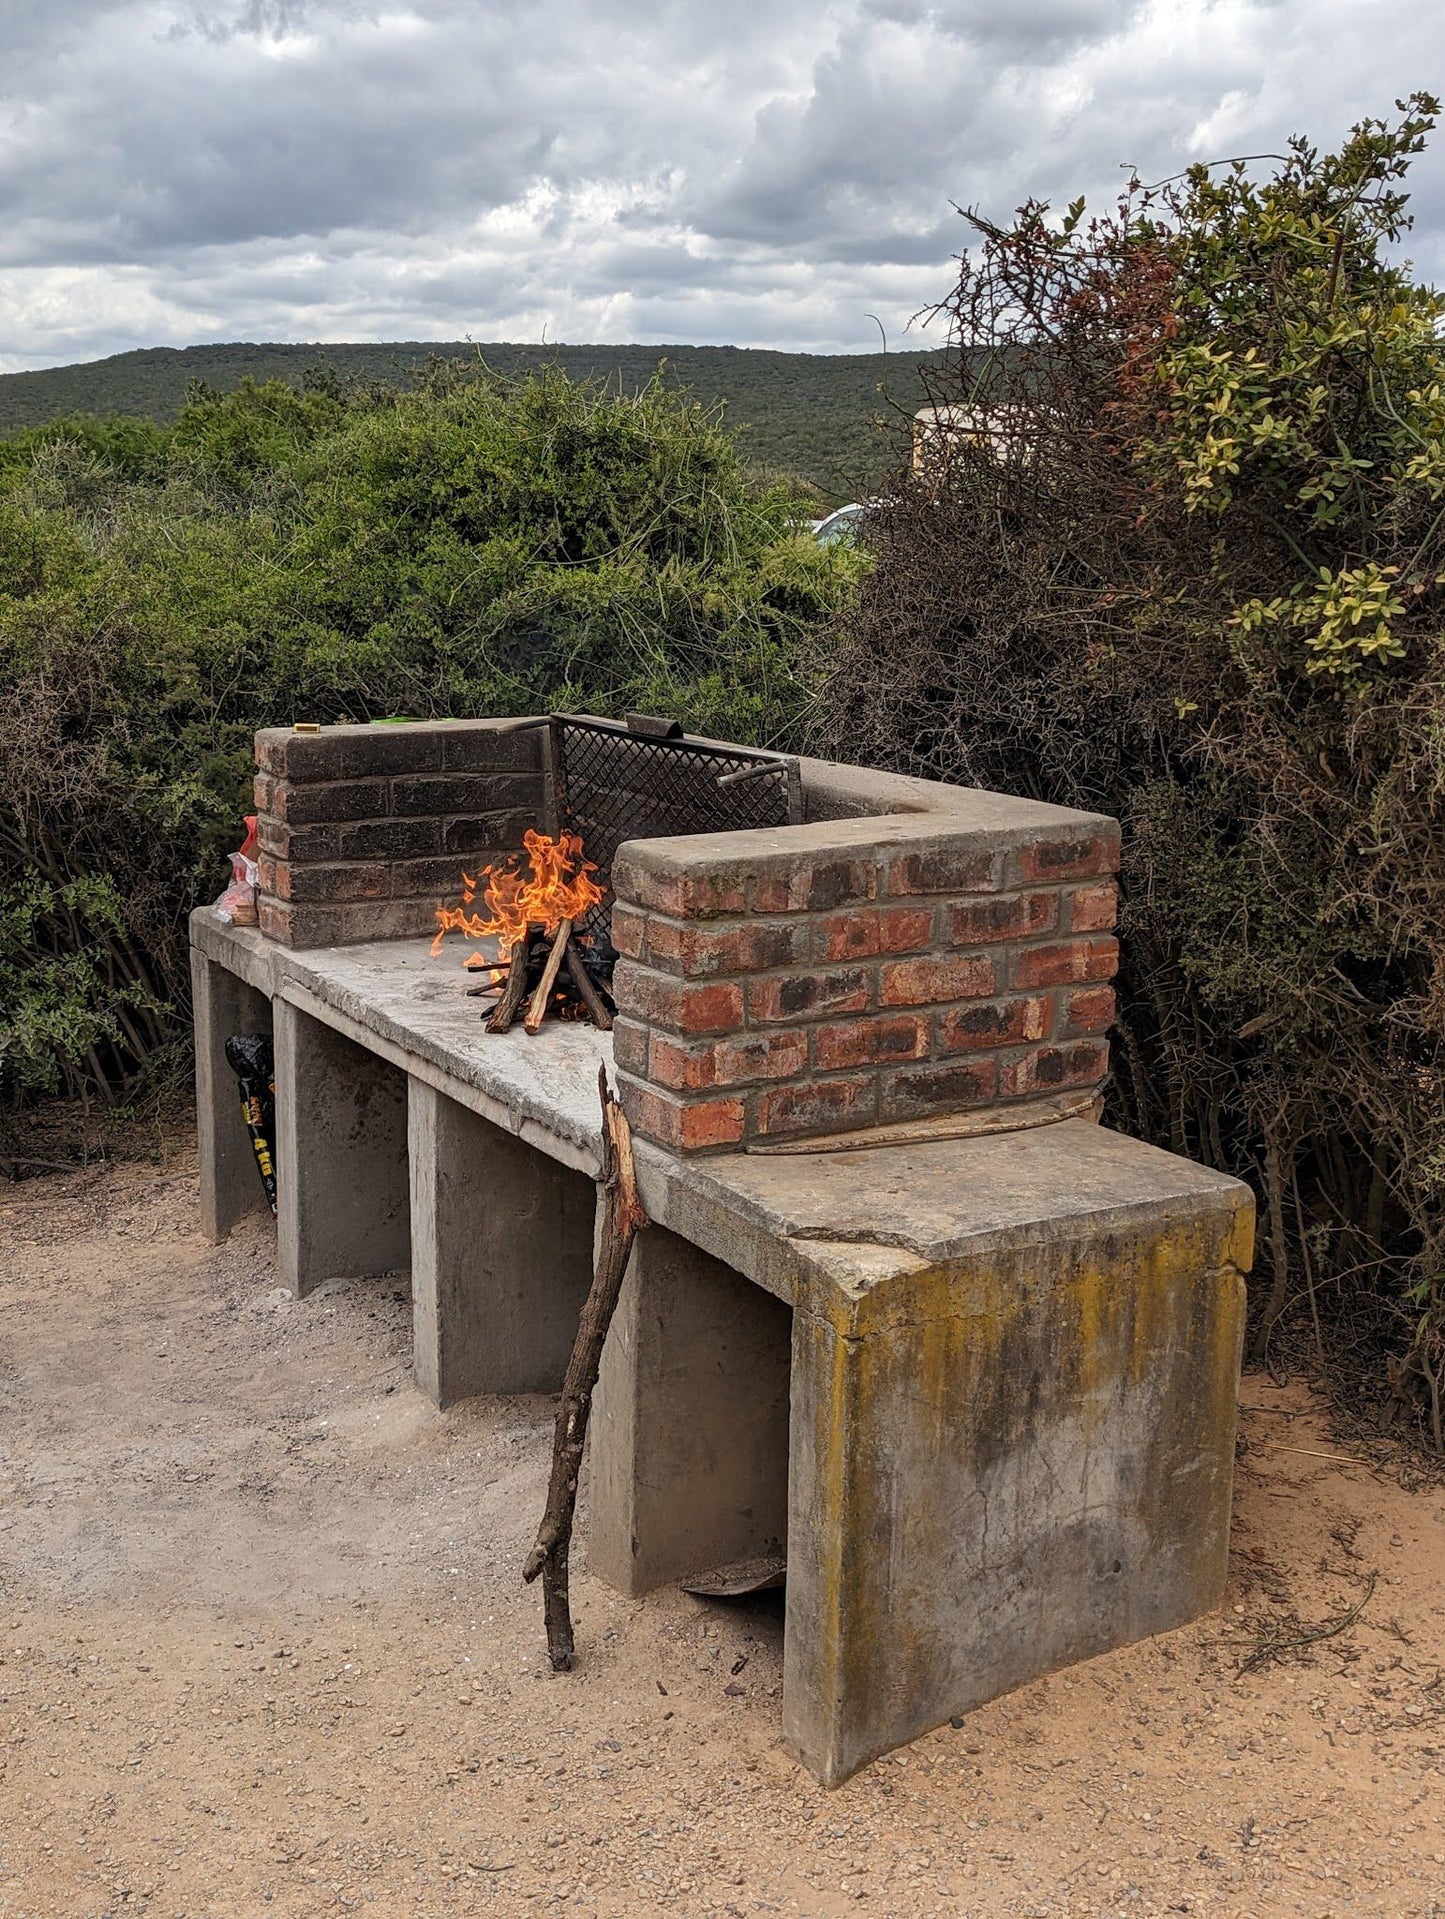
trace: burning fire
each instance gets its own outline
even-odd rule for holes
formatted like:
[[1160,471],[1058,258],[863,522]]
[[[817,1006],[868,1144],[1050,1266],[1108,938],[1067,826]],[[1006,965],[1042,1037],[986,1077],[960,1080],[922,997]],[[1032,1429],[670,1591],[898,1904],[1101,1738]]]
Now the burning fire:
[[[500,957],[504,962],[524,936],[528,926],[542,926],[550,938],[564,919],[574,921],[604,898],[604,891],[595,881],[596,865],[584,858],[581,837],[566,833],[555,839],[529,828],[524,835],[526,870],[518,857],[500,866],[488,866],[475,877],[463,873],[462,906],[437,908],[438,929],[431,951],[438,954],[446,933],[455,931],[470,939],[498,937]],[[471,911],[480,890],[486,913]],[[480,955],[469,955],[465,964],[489,965]]]

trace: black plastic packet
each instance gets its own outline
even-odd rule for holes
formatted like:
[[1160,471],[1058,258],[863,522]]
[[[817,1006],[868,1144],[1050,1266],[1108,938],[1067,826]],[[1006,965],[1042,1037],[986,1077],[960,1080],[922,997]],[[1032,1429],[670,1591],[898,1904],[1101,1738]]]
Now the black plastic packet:
[[274,1139],[275,1110],[274,1059],[271,1039],[265,1034],[233,1035],[224,1042],[226,1060],[240,1080],[242,1111],[250,1136],[264,1190],[273,1216],[277,1210],[275,1170],[272,1143]]

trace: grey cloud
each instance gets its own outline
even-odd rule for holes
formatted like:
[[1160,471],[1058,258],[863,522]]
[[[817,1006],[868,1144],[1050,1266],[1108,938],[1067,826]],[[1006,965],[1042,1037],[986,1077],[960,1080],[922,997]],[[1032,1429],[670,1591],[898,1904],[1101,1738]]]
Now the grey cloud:
[[[1275,146],[1295,127],[1332,142],[1363,112],[1388,113],[1394,95],[1445,73],[1445,27],[1406,0],[737,0],[725,10],[668,0],[7,0],[0,88],[0,365],[42,364],[149,343],[221,338],[539,337],[689,339],[866,350],[877,311],[891,332],[946,292],[968,233],[952,202],[1005,213],[1025,197],[1112,199],[1128,160],[1157,177],[1198,158]],[[1419,166],[1413,254],[1427,272],[1445,261],[1445,171],[1433,153]]]
[[1006,5],[994,0],[896,0],[866,0],[861,10],[864,17],[917,27],[924,26],[982,47],[1007,49],[1034,59],[1068,45],[1101,39],[1123,27],[1139,11],[1145,0],[1012,0]]
[[234,0],[230,6],[203,5],[198,1],[185,7],[166,33],[167,38],[178,41],[192,34],[216,42],[222,42],[240,37],[282,38],[306,24],[310,11],[309,0]]
[[0,239],[1,258],[121,260],[187,246],[326,233],[353,225],[412,230],[440,214],[506,203],[544,168],[557,129],[536,115],[541,74],[509,54],[499,35],[474,38],[463,84],[454,55],[424,31],[409,39],[318,38],[316,53],[269,63],[239,54],[233,42],[197,49],[152,43],[129,85],[114,98],[115,74],[103,63],[82,72],[70,98],[42,117],[28,141],[0,151],[0,201],[23,210],[22,220]]

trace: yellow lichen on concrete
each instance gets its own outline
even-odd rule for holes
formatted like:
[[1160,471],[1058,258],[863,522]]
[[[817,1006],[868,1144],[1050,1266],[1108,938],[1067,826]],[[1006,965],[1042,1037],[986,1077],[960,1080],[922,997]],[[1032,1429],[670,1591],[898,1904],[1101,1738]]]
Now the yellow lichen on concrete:
[[790,1618],[810,1619],[809,1668],[823,1720],[787,1711],[787,1739],[821,1778],[835,1783],[868,1757],[1041,1672],[1195,1617],[1215,1602],[1224,1574],[1243,1290],[1238,1270],[1221,1255],[1248,1247],[1248,1202],[1241,1209],[1166,1210],[1105,1228],[997,1240],[973,1256],[917,1267],[862,1291],[818,1288],[795,1316],[794,1418],[810,1427],[789,1526],[820,1549],[790,1563]]
[[1075,1303],[1072,1316],[1085,1343],[1095,1348],[1122,1291],[1126,1301],[1190,1273],[1200,1280],[1226,1266],[1245,1271],[1252,1240],[1252,1210],[1246,1206],[1228,1213],[1219,1210],[1202,1218],[1156,1218],[1101,1237],[1082,1224],[1077,1232],[1055,1232],[1031,1243],[1014,1240],[954,1259],[926,1264],[901,1256],[898,1268],[862,1290],[840,1285],[829,1274],[815,1273],[797,1300],[798,1309],[818,1313],[845,1339],[904,1333],[924,1322],[954,1318],[994,1322],[1001,1328],[1038,1295],[1046,1295],[1052,1311],[1071,1298]]

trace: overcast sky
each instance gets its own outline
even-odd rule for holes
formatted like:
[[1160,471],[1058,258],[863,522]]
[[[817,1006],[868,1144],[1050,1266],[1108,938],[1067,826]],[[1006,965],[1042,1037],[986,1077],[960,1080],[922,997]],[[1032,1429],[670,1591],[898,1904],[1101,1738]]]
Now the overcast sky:
[[[0,0],[0,369],[58,364],[146,345],[228,340],[479,339],[731,343],[829,351],[874,349],[878,314],[895,346],[911,313],[946,294],[965,232],[952,201],[1005,213],[1025,196],[1112,198],[1124,161],[1157,178],[1191,161],[1276,147],[1292,129],[1333,144],[1362,113],[1386,114],[1408,88],[1445,89],[1445,12],[1432,0],[693,0]],[[1412,254],[1428,277],[1445,280],[1445,143],[1418,165]]]

